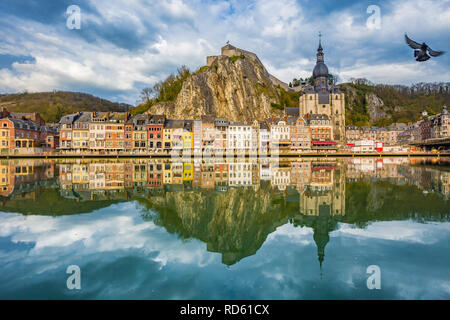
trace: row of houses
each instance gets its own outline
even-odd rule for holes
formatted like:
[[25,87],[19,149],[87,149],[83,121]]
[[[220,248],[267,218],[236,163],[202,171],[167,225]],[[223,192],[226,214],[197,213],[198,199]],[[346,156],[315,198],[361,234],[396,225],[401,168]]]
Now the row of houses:
[[347,144],[351,146],[359,141],[375,141],[383,143],[383,145],[391,146],[408,144],[428,141],[434,139],[441,139],[450,137],[450,116],[448,113],[446,106],[444,106],[442,112],[436,115],[428,116],[427,112],[422,113],[422,119],[412,124],[396,123],[384,128],[380,128],[375,126],[369,127],[346,126],[346,136]]
[[428,116],[424,111],[422,119],[414,123],[407,126],[404,131],[400,134],[398,139],[400,144],[404,144],[417,143],[448,138],[450,137],[450,116],[448,112],[446,107],[444,106],[442,112],[436,115]]
[[[312,151],[336,151],[339,145],[334,140],[333,127],[329,117],[324,114],[307,114],[303,117],[299,116],[298,110],[286,110],[285,116],[266,119],[235,122],[204,115],[201,120],[169,119],[162,115],[143,114],[132,116],[127,112],[81,112],[63,116],[58,124],[46,124],[38,113],[11,113],[2,107],[0,117],[0,147],[2,151],[37,148],[56,149],[68,152],[90,151],[97,152],[146,152],[167,153],[171,151],[201,150],[203,152],[213,152],[229,150],[258,150],[259,152],[277,149],[281,151],[298,153]],[[402,145],[434,139],[448,138],[450,134],[450,121],[446,106],[441,113],[433,116],[425,116],[419,121],[410,125],[398,123],[385,128],[346,126],[346,144],[351,147],[363,141],[381,143],[384,147]]]
[[407,125],[403,123],[396,123],[384,128],[380,128],[375,126],[368,127],[370,126],[359,127],[355,126],[346,126],[346,136],[347,144],[351,146],[359,141],[376,141],[381,142],[385,145],[393,146],[398,144],[399,135],[407,128]]
[[262,120],[256,120],[236,122],[230,121],[224,118],[216,118],[209,116],[203,116],[201,120],[187,120],[169,119],[162,115],[143,114],[132,116],[125,112],[83,112],[65,116],[60,120],[59,149],[67,151],[89,150],[96,151],[168,152],[172,150],[200,150],[204,152],[211,152],[219,150],[266,150],[270,148],[278,148],[285,151],[301,152],[317,149],[336,149],[330,119],[325,115],[309,115],[305,118],[297,116],[287,116]]

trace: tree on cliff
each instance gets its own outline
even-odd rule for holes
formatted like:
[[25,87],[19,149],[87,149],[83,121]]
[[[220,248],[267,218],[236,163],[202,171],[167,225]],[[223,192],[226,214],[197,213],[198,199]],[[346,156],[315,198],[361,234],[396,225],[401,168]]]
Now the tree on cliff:
[[140,97],[142,103],[136,107],[132,112],[134,114],[138,114],[147,111],[150,107],[156,103],[161,102],[171,102],[175,101],[178,95],[182,88],[184,81],[191,75],[191,71],[184,65],[177,69],[177,75],[171,74],[163,81],[159,81],[151,87],[147,87],[142,89]]

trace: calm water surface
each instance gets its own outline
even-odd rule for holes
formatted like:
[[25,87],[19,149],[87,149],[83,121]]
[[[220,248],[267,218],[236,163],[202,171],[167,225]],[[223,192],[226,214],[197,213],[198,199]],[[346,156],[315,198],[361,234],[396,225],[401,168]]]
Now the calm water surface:
[[[319,159],[274,163],[267,161],[177,163],[158,160],[17,160],[1,162],[0,253],[0,299],[67,299],[450,299],[450,163],[443,160],[409,159],[340,159]],[[81,269],[81,290],[68,290],[66,268],[75,264]],[[381,290],[368,290],[367,283],[369,265],[378,265],[381,271]]]

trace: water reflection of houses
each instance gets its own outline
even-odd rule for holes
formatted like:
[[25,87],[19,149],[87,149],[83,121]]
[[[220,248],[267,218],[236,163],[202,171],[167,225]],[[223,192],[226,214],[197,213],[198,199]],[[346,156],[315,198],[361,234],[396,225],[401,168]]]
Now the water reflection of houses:
[[29,159],[31,160],[2,160],[0,163],[0,197],[12,199],[35,199],[39,194],[40,187],[49,187],[55,184],[55,166],[53,162],[46,160],[40,160],[38,161]]
[[404,165],[410,161],[406,158],[354,158],[346,160],[346,176],[348,181],[353,181],[367,179],[373,180],[373,178],[394,181],[398,183],[405,183],[403,177],[398,170],[399,166]]
[[244,162],[240,162],[234,163],[229,164],[229,187],[235,187],[252,186],[252,163]]
[[431,192],[439,194],[443,196],[447,199],[450,195],[450,170],[447,166],[447,170],[442,170],[446,167],[439,169],[435,168],[432,160],[431,160],[421,165],[401,166],[398,167],[399,174],[404,178],[409,185],[413,185],[427,193]]
[[107,200],[121,200],[128,199],[126,192],[125,186],[131,187],[130,183],[132,180],[131,176],[136,174],[136,184],[140,179],[139,172],[134,172],[134,168],[128,164],[121,162],[110,162],[106,161],[90,162],[79,161],[76,163],[63,163],[59,164],[59,173],[60,193],[64,198],[71,199],[76,199],[80,201]]
[[290,176],[291,172],[291,167],[287,164],[279,164],[277,165],[272,167],[271,183],[273,188],[277,188],[282,191],[286,190],[287,186],[289,186],[291,182]]
[[[347,181],[369,180],[373,181],[374,179],[393,182],[397,185],[412,185],[426,192],[434,192],[446,197],[450,196],[450,190],[449,171],[446,171],[444,166],[440,166],[439,169],[433,167],[433,163],[437,160],[410,160],[406,158],[354,158],[346,161],[346,173]],[[429,166],[425,165],[429,162]],[[416,163],[419,165],[414,165]]]

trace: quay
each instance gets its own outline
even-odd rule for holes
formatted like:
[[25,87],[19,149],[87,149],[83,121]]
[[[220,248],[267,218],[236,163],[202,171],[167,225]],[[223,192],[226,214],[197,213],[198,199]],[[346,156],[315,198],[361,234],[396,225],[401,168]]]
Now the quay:
[[[0,155],[0,159],[85,159],[99,159],[140,158],[178,158],[182,159],[183,155],[173,155],[165,153],[138,153],[134,154],[128,153],[110,154],[88,153],[83,153],[79,154],[75,153],[54,153],[50,154],[18,154]],[[391,153],[359,153],[337,152],[335,153],[279,153],[277,156],[281,158],[328,158],[375,157],[379,158],[386,157],[401,157],[416,158],[431,157],[435,158],[446,157],[444,158],[450,157],[450,153],[446,152],[439,153],[425,152]],[[273,157],[269,154],[257,155],[248,153],[244,154],[235,153],[233,154],[226,154],[218,155],[217,158],[237,157],[253,158],[251,157],[266,158]],[[190,158],[215,158],[216,156],[209,154],[205,154],[201,155],[191,154]],[[184,156],[184,158],[189,157],[189,156]]]

